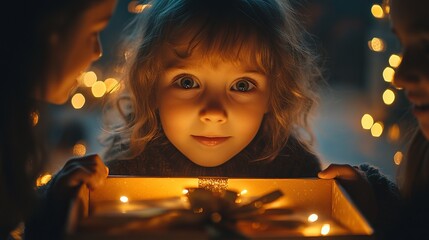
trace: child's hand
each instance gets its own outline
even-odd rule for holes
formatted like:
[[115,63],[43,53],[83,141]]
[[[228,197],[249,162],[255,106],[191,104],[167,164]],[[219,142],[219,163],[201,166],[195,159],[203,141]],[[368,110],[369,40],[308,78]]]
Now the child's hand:
[[55,178],[54,189],[58,191],[70,189],[73,189],[82,184],[85,184],[88,188],[92,190],[103,184],[108,175],[108,169],[98,155],[94,154],[95,155],[90,155],[80,158],[76,158],[69,160],[61,170],[57,174]]
[[376,199],[372,188],[364,173],[357,167],[353,167],[347,164],[339,165],[341,164],[331,164],[324,171],[319,172],[318,177],[324,179],[337,179],[339,183],[343,186],[350,196],[370,222],[374,222],[377,216],[377,210]]

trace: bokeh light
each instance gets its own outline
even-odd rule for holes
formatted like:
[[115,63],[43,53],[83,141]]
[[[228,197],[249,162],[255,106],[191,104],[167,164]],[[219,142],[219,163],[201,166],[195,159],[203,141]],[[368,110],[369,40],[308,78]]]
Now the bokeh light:
[[392,82],[394,77],[395,71],[394,69],[390,67],[386,67],[383,71],[383,78],[385,82]]
[[377,4],[374,4],[371,8],[371,12],[374,17],[377,18],[383,18],[385,15],[383,10],[381,6]]
[[362,118],[361,119],[361,124],[363,129],[367,130],[371,129],[372,125],[373,127],[374,121],[373,117],[369,114],[364,114]]
[[371,133],[373,137],[380,137],[382,135],[384,126],[383,127],[383,123],[379,122],[375,122],[371,128]]
[[101,81],[98,81],[94,83],[91,88],[91,91],[94,97],[98,98],[104,96],[104,95],[106,92],[106,87],[105,83]]
[[52,178],[52,174],[48,173],[41,175],[36,181],[36,185],[39,187],[47,184]]
[[383,40],[379,38],[375,37],[368,41],[368,45],[370,49],[371,50],[377,52],[381,52],[385,50],[385,44]]
[[76,93],[76,95],[75,93],[71,99],[71,102],[72,106],[76,109],[80,109],[84,106],[85,102],[85,97],[80,93]]
[[403,153],[401,151],[397,151],[394,155],[394,162],[396,165],[400,165],[403,159]]
[[86,72],[83,77],[83,82],[85,86],[90,87],[97,81],[97,76],[95,72],[93,71],[88,71],[90,72]]
[[391,67],[395,68],[399,66],[402,60],[402,59],[399,55],[395,54],[392,54],[389,58],[389,63]]
[[104,82],[106,86],[106,92],[108,93],[112,93],[118,90],[119,88],[120,90],[120,86],[119,81],[114,78],[107,78]]
[[383,102],[387,105],[391,105],[395,100],[395,94],[392,90],[388,89],[386,89],[383,94],[382,96],[383,100]]
[[389,128],[388,135],[389,140],[394,141],[398,141],[400,137],[400,129],[398,125],[399,124],[394,124]]
[[76,143],[73,147],[73,155],[76,156],[83,156],[85,155],[87,150],[85,144],[83,143]]
[[30,117],[32,120],[32,125],[35,126],[38,124],[39,120],[39,114],[37,112],[33,111],[32,113],[31,111]]

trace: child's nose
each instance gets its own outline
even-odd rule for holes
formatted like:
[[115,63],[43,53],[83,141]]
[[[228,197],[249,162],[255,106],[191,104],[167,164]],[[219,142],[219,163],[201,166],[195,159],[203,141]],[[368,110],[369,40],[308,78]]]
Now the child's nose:
[[218,124],[222,124],[227,122],[227,114],[224,108],[220,102],[216,101],[210,101],[200,112],[200,120],[204,123]]

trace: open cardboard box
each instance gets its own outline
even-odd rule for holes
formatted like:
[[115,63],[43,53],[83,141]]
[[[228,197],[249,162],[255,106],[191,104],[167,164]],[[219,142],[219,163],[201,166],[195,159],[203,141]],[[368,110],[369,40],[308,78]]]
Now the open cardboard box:
[[[160,228],[156,226],[161,219],[154,217],[161,208],[175,207],[183,203],[183,190],[188,188],[207,187],[212,179],[184,178],[156,178],[113,176],[108,178],[104,185],[94,191],[89,191],[84,186],[80,191],[78,198],[73,203],[70,212],[66,240],[83,239],[209,239],[213,238],[207,229],[196,226],[190,227],[170,229]],[[269,224],[261,224],[257,218],[251,221],[238,221],[235,230],[240,233],[240,237],[230,238],[262,239],[374,239],[372,228],[353,203],[340,185],[334,180],[310,179],[214,179],[215,183],[226,189],[241,193],[243,199],[251,199],[276,190],[281,190],[284,195],[271,203],[263,206],[270,209],[288,209],[293,211],[288,218],[302,220],[299,226],[274,227]],[[317,221],[311,223],[307,218],[313,213],[318,215]],[[123,204],[120,199],[125,196],[129,200]],[[136,215],[138,207],[145,210]]]

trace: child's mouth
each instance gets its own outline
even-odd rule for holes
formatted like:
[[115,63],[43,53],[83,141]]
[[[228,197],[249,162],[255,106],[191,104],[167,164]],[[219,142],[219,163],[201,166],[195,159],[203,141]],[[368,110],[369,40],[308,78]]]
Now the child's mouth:
[[214,137],[198,136],[192,135],[193,138],[204,145],[209,146],[215,146],[224,142],[230,138],[231,137]]

